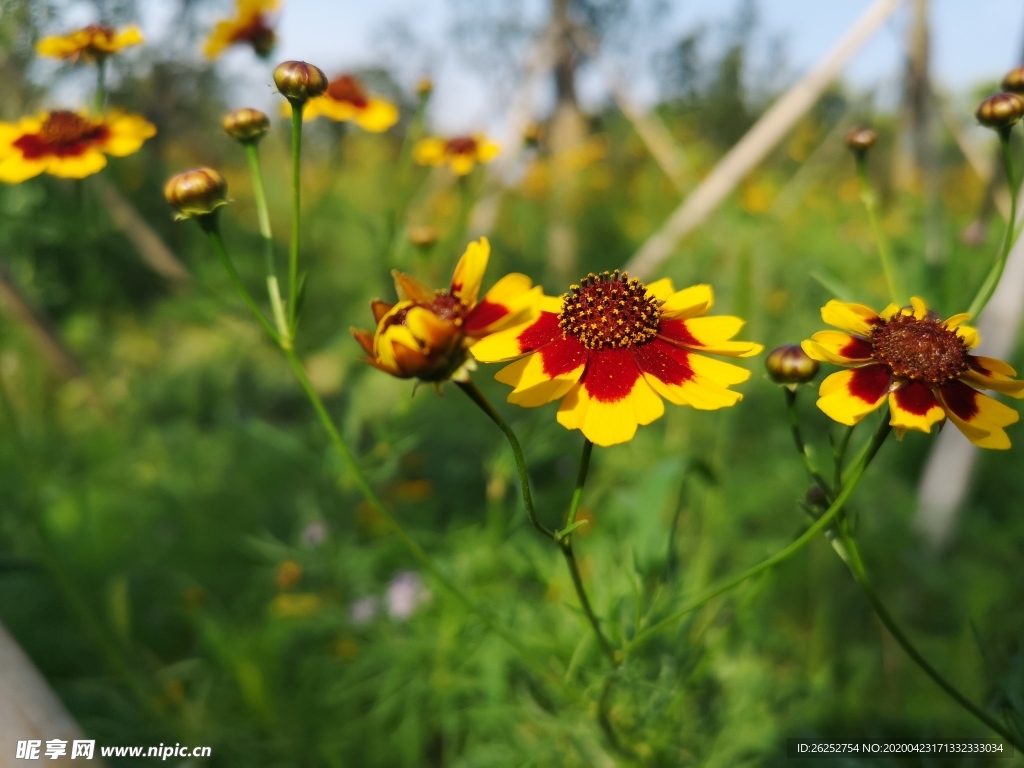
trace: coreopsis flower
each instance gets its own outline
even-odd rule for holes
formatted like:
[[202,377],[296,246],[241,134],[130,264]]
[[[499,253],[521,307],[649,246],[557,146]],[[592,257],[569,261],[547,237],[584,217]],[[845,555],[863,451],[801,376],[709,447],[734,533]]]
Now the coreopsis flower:
[[490,251],[487,238],[470,244],[457,264],[449,289],[434,291],[412,276],[394,272],[398,302],[394,304],[375,300],[371,305],[377,325],[375,331],[353,329],[352,333],[367,354],[367,362],[394,376],[433,382],[462,378],[467,361],[467,349],[488,335],[529,317],[541,293],[525,275],[515,273],[504,276],[481,298],[480,293]]
[[143,43],[144,39],[138,27],[131,26],[119,31],[109,26],[98,24],[93,24],[65,35],[58,35],[45,37],[37,43],[36,50],[40,56],[63,59],[75,64],[80,60],[87,63],[99,61],[119,52],[123,49]]
[[101,170],[107,164],[106,155],[123,156],[136,152],[146,140],[156,133],[155,127],[139,115],[114,112],[103,116],[93,116],[86,112],[56,110],[25,118],[16,123],[0,123],[0,182],[19,183],[42,173],[68,178],[83,178]]
[[705,316],[713,303],[713,291],[709,285],[698,285],[677,292],[668,278],[647,285],[619,270],[586,277],[561,297],[541,297],[539,317],[483,339],[470,350],[479,362],[499,362],[517,360],[497,373],[497,380],[514,387],[507,401],[526,407],[536,407],[562,398],[557,419],[566,429],[578,429],[593,443],[606,447],[631,440],[639,426],[649,424],[664,415],[663,400],[708,411],[734,405],[743,395],[728,388],[749,379],[750,373],[743,368],[708,357],[704,353],[746,358],[762,351],[761,344],[730,340],[744,324],[739,317]]
[[217,23],[204,46],[204,54],[211,60],[218,58],[228,47],[238,44],[249,44],[258,56],[265,57],[271,53],[276,42],[276,37],[270,15],[280,8],[280,0],[236,0],[236,12],[233,18],[223,20]]
[[320,96],[311,99],[306,103],[302,117],[307,120],[323,116],[335,121],[350,121],[370,132],[382,132],[393,126],[398,120],[399,115],[397,107],[389,101],[369,95],[357,79],[349,74],[342,74],[330,80],[324,93]]
[[496,157],[500,150],[499,146],[482,135],[478,134],[473,136],[459,136],[446,139],[435,137],[425,138],[418,141],[413,150],[413,159],[417,164],[435,166],[448,165],[456,175],[465,175],[471,172],[476,163],[488,163]]
[[820,331],[801,344],[805,352],[814,359],[851,368],[828,376],[820,385],[818,407],[833,420],[852,426],[888,401],[891,412],[890,423],[901,437],[908,429],[930,432],[932,426],[949,418],[971,442],[983,448],[1006,449],[1011,444],[1003,428],[1018,421],[1018,412],[977,390],[989,390],[1024,398],[1024,381],[1014,380],[1015,370],[998,360],[969,353],[979,342],[976,330],[964,324],[970,315],[960,313],[944,321],[927,307],[923,300],[913,296],[910,308],[890,305],[879,314],[864,305],[830,301],[822,308],[823,321],[841,330]]

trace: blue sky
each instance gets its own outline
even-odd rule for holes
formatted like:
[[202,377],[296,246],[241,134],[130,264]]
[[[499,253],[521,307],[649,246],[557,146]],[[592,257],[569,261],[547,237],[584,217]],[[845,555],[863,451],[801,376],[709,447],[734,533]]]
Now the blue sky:
[[[279,24],[280,43],[275,59],[304,59],[320,65],[329,73],[378,64],[401,64],[410,87],[418,72],[430,66],[436,85],[432,119],[440,130],[455,132],[496,126],[508,94],[498,92],[483,67],[469,67],[448,48],[447,30],[452,26],[452,0],[286,0]],[[1019,0],[931,0],[933,72],[942,89],[959,93],[980,82],[994,80],[1018,62],[1024,42],[1024,3]],[[812,65],[875,0],[761,0],[758,4],[765,33],[785,41],[789,82]],[[895,99],[911,2],[904,1],[904,6],[855,57],[843,76],[859,87],[878,90],[882,98]],[[737,0],[667,0],[670,9],[666,20],[645,43],[643,52],[660,50],[699,25],[713,29],[734,15]],[[263,108],[271,107],[274,97],[268,70],[255,66],[251,51],[235,50],[218,64],[237,76],[238,86],[233,101]],[[397,47],[381,45],[381,31],[401,19],[431,53],[426,57]],[[143,30],[152,41],[160,37],[170,3],[141,0]],[[636,84],[639,100],[650,99],[658,90],[652,74],[641,71],[628,73]],[[548,0],[501,0],[521,7],[528,18],[543,19]],[[603,83],[595,72],[581,84],[584,99],[595,102],[604,97]],[[225,11],[234,4],[229,0],[223,1]]]

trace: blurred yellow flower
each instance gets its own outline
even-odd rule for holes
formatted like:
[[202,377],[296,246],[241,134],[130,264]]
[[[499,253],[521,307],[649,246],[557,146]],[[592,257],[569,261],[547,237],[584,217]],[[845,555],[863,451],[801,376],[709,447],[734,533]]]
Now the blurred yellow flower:
[[276,618],[304,618],[317,612],[321,606],[322,600],[319,595],[311,593],[284,593],[275,597],[270,604],[270,613]]
[[68,178],[83,178],[99,171],[107,164],[106,155],[123,156],[136,152],[146,140],[156,133],[155,127],[139,115],[116,113],[95,117],[86,112],[57,110],[22,119],[17,123],[0,123],[0,182],[19,183],[42,173]]
[[281,562],[277,565],[274,575],[274,580],[275,584],[279,590],[285,591],[293,589],[299,583],[302,578],[303,572],[302,566],[296,561],[288,559]]
[[260,57],[267,57],[271,52],[276,42],[276,35],[267,15],[278,10],[280,6],[280,0],[236,0],[236,12],[234,18],[223,20],[217,23],[204,46],[204,54],[211,60],[218,58],[228,47],[238,44],[249,44]]
[[39,56],[64,59],[74,63],[80,59],[85,62],[93,62],[101,60],[126,48],[144,43],[144,39],[138,27],[130,26],[118,32],[108,25],[94,24],[62,36],[47,36],[37,43],[36,50]]
[[425,138],[418,141],[413,150],[413,160],[420,165],[440,166],[447,164],[457,175],[465,175],[471,172],[476,163],[488,163],[496,157],[500,150],[499,146],[482,135],[478,134],[473,136],[459,136],[446,139],[435,137]]
[[[304,107],[303,118],[308,120],[323,116],[335,121],[352,121],[368,132],[382,132],[393,126],[398,121],[399,115],[397,107],[392,103],[382,99],[370,96],[356,78],[346,73],[331,79],[323,95],[309,100]],[[290,114],[291,107],[286,103],[283,110],[284,115]]]

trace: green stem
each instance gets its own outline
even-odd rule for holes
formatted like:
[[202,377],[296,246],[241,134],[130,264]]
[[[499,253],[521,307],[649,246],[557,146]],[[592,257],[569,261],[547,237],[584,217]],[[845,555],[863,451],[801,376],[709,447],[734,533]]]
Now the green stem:
[[319,395],[309,379],[301,362],[292,349],[283,350],[301,386],[311,403],[334,448],[341,457],[359,491],[371,506],[386,522],[414,559],[471,612],[479,617],[489,629],[502,638],[529,662],[546,675],[530,653],[512,634],[500,626],[485,612],[481,609],[439,569],[432,559],[406,531],[394,516],[380,500],[362,473],[354,456],[341,436]]
[[618,673],[608,676],[602,688],[598,703],[597,722],[611,750],[621,757],[635,764],[638,758],[637,754],[624,745],[622,743],[615,732],[608,713],[612,687]]
[[856,152],[855,156],[857,172],[861,187],[861,196],[875,239],[890,298],[893,303],[900,304],[903,300],[894,269],[891,251],[888,241],[881,227],[877,211],[877,196],[871,186],[867,172],[865,152]]
[[300,243],[301,144],[302,132],[302,103],[292,101],[292,175],[293,197],[288,279],[288,326],[291,336],[294,337],[298,320],[297,314],[298,288],[298,266]]
[[566,562],[581,606],[592,628],[599,645],[614,668],[618,667],[620,663],[614,648],[601,629],[599,620],[594,612],[584,586],[572,545],[572,527],[575,522],[587,477],[593,444],[590,440],[585,438],[576,482],[562,532],[556,534],[556,540]]
[[923,657],[900,627],[882,602],[872,585],[855,541],[840,529],[841,545],[845,552],[837,549],[839,555],[848,566],[853,576],[863,591],[878,618],[911,659],[947,694],[972,715],[1011,744],[1019,751],[1024,751],[1024,741],[1018,738],[994,718],[978,707],[963,694]]
[[811,478],[829,498],[832,498],[832,488],[822,475],[818,471],[814,465],[802,436],[796,404],[798,395],[797,391],[787,386],[782,388],[785,394],[790,423],[791,434],[798,452],[802,458],[808,473]]
[[835,493],[842,489],[842,470],[846,452],[856,425],[846,428],[839,442],[834,451],[834,478],[833,487]]
[[257,210],[260,234],[263,240],[266,277],[268,295],[276,328],[281,339],[290,346],[291,338],[288,324],[285,318],[283,305],[276,268],[273,239],[268,207],[262,175],[257,141],[245,141],[244,146],[252,180],[254,198]]
[[1018,200],[1018,184],[1014,175],[1009,129],[999,131],[1003,160],[1011,197],[1010,215],[1002,247],[998,257],[979,289],[968,310],[972,317],[977,318],[991,298],[1002,276],[1015,237]]
[[785,548],[758,564],[710,588],[688,602],[681,608],[638,633],[625,647],[624,652],[628,653],[661,630],[718,596],[732,589],[747,580],[783,562],[805,546],[819,532],[832,522],[841,511],[856,487],[866,469],[887,437],[891,429],[886,411],[872,439],[864,448],[850,472],[848,480],[828,509],[799,537]]
[[227,251],[219,231],[218,218],[218,212],[214,211],[213,213],[196,217],[196,221],[207,234],[215,250],[229,274],[235,286],[254,317],[260,324],[275,343],[283,347],[283,339],[268,321],[243,283]]
[[527,467],[521,446],[512,428],[492,405],[473,381],[468,379],[456,383],[465,394],[501,429],[509,443],[514,455],[520,482],[522,496],[529,520],[538,531],[547,538],[557,540],[556,533],[541,522],[536,514],[530,489]]
[[97,115],[102,114],[105,106],[106,98],[105,76],[106,64],[106,59],[101,56],[96,60],[97,82],[96,90],[94,96],[94,110]]

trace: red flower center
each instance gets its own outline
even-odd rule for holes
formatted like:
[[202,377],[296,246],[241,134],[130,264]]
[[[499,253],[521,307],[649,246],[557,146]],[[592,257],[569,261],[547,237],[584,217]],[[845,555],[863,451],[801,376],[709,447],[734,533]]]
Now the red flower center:
[[558,317],[563,334],[575,336],[587,349],[622,348],[643,344],[657,336],[660,327],[659,304],[655,298],[648,295],[646,286],[635,278],[630,279],[627,273],[616,270],[610,274],[606,271],[598,275],[590,274],[563,296],[563,305]]
[[245,24],[238,27],[231,36],[231,43],[248,43],[258,55],[264,57],[269,55],[272,51],[276,41],[275,32],[267,22],[263,14],[258,14]]
[[13,142],[13,146],[19,149],[26,159],[34,159],[53,154],[62,157],[79,155],[91,145],[105,140],[109,134],[109,128],[102,123],[95,123],[71,111],[58,110],[50,113],[38,133],[23,135]]
[[476,139],[469,136],[460,136],[448,139],[445,143],[445,153],[449,155],[471,155],[475,154],[478,146]]
[[85,27],[82,31],[88,34],[90,41],[90,46],[97,42],[96,38],[101,38],[102,42],[109,45],[114,39],[116,32],[112,27],[101,24],[92,24]]
[[931,317],[919,321],[911,314],[901,313],[874,327],[870,338],[874,359],[888,366],[896,377],[923,382],[933,386],[938,386],[958,378],[969,368],[969,353],[965,341],[958,335],[944,326],[938,319]]
[[330,81],[325,94],[329,98],[336,101],[350,104],[358,108],[365,108],[368,103],[367,94],[358,81],[350,75],[342,75]]

